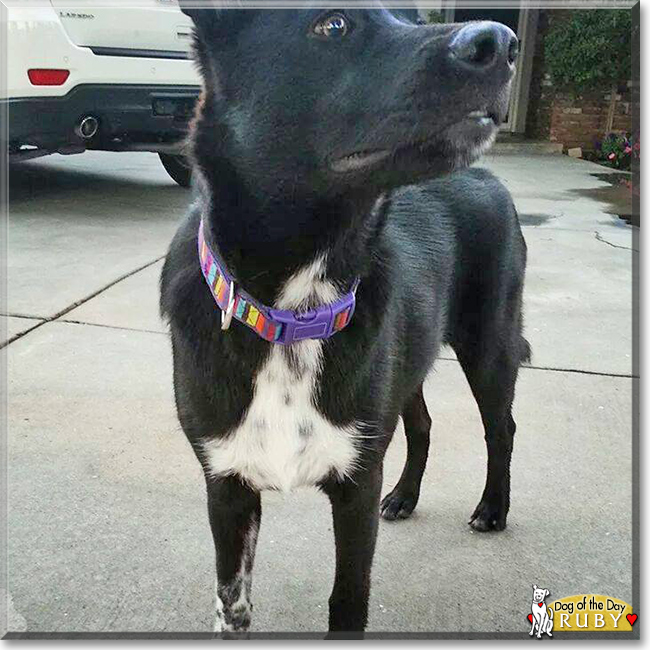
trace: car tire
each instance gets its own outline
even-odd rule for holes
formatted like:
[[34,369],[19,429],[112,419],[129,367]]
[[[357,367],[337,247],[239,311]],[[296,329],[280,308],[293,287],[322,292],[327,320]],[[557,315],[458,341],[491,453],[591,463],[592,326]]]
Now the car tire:
[[173,155],[164,153],[158,153],[163,166],[169,175],[176,183],[182,187],[188,188],[191,186],[192,172],[192,168],[186,157],[178,154]]

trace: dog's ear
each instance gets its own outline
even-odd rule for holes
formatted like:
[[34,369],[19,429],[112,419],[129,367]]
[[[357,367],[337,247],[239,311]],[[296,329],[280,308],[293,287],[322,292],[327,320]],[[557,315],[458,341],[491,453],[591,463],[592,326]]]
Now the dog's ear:
[[217,3],[210,0],[178,0],[181,11],[192,19],[196,28],[199,33],[216,24],[216,22],[220,8]]
[[537,585],[535,584],[532,585],[533,590],[537,590]]
[[546,596],[550,595],[550,591],[547,589],[545,589],[545,596]]
[[199,38],[204,38],[224,36],[233,32],[238,24],[242,24],[254,11],[241,9],[241,3],[236,0],[178,0],[181,11],[191,18],[194,23]]

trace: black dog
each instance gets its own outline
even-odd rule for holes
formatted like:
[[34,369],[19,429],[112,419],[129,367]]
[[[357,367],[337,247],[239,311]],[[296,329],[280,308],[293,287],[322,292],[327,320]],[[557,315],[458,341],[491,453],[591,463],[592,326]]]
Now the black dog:
[[[371,567],[380,511],[386,519],[407,518],[416,506],[428,452],[430,421],[421,388],[441,345],[448,342],[456,352],[481,410],[488,450],[487,484],[470,523],[478,531],[504,529],[509,506],[509,469],[515,426],[511,412],[518,367],[530,354],[522,332],[521,308],[526,249],[510,194],[487,171],[473,170],[412,186],[471,164],[492,141],[506,112],[518,40],[507,27],[494,23],[415,26],[382,9],[345,11],[189,9],[196,28],[195,49],[205,84],[191,131],[200,197],[172,243],[162,275],[162,311],[171,324],[175,391],[179,420],[205,471],[210,522],[217,551],[217,630],[240,632],[249,629],[251,574],[261,513],[260,491],[306,484],[319,486],[331,500],[336,542],[336,577],[330,600],[330,631],[361,631],[366,626]],[[335,323],[338,332],[326,339],[312,338],[287,345],[269,342],[281,329],[270,327],[272,306],[296,321],[308,321],[356,290],[356,312]],[[380,504],[383,458],[401,414],[409,451],[401,480]],[[205,244],[197,253],[197,233],[202,219]],[[215,281],[213,262],[221,263],[224,276]]]

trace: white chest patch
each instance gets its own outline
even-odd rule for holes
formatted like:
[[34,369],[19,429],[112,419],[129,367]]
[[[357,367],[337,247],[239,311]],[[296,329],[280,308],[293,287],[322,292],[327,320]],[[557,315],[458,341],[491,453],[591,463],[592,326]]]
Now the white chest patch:
[[[332,425],[314,407],[314,396],[321,372],[323,340],[305,340],[287,347],[274,345],[269,357],[254,379],[254,397],[241,424],[224,438],[208,440],[203,445],[210,472],[213,476],[238,475],[256,489],[275,489],[286,491],[301,485],[312,485],[332,473],[342,478],[350,474],[354,468],[357,455],[357,440],[362,437],[361,429],[354,425],[342,428]],[[303,309],[311,305],[335,301],[338,295],[334,286],[324,278],[325,259],[321,258],[294,275],[286,284],[277,305],[278,309]]]

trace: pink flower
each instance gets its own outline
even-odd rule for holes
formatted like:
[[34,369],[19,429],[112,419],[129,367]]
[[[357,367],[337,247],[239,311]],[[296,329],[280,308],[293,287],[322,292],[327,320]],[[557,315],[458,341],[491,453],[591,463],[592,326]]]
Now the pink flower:
[[616,156],[616,154],[612,152],[608,157],[609,160],[613,160]]
[[627,146],[624,150],[624,153],[627,154],[631,153],[632,150],[631,147]]

